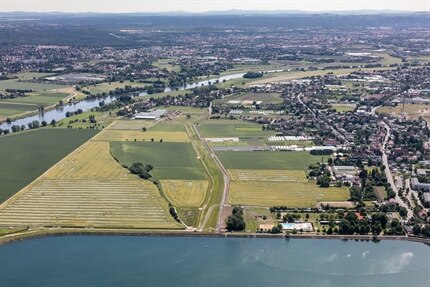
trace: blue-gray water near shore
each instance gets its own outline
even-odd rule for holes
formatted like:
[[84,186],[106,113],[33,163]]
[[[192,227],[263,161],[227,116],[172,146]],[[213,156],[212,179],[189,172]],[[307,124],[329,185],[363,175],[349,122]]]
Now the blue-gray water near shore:
[[236,286],[337,286],[426,287],[430,286],[430,247],[424,244],[405,241],[385,241],[377,242],[305,239],[261,239],[239,238],[171,237],[104,236],[61,236],[32,239],[0,246],[0,287],[17,286],[150,286]]

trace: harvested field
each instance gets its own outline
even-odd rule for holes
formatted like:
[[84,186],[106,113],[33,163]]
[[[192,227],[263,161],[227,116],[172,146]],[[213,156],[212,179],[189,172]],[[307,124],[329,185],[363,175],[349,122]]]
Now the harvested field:
[[38,180],[26,187],[18,194],[0,207],[0,221],[2,225],[11,226],[31,225],[38,226],[65,226],[88,227],[117,228],[182,228],[168,213],[167,202],[163,199],[154,185],[131,174],[117,163],[109,154],[109,143],[91,141],[81,147],[47,172]]
[[304,171],[298,170],[249,170],[233,169],[229,169],[228,172],[231,176],[231,180],[236,181],[257,181],[280,182],[307,182],[306,175]]
[[203,203],[205,199],[209,184],[207,180],[162,180],[161,182],[164,194],[174,206],[183,207],[200,207]]
[[153,142],[112,142],[111,149],[112,155],[122,163],[129,166],[134,162],[140,162],[153,165],[154,169],[150,173],[159,180],[164,179],[202,180],[206,179],[206,173],[195,152],[191,144],[187,143]]
[[68,154],[92,137],[99,131],[91,130],[84,130],[55,128],[57,129],[41,129],[14,134],[0,138],[0,202],[4,201],[41,175],[52,166]]
[[266,207],[284,205],[290,207],[315,207],[318,201],[345,201],[348,199],[349,195],[348,189],[331,187],[327,188],[320,188],[313,183],[293,182],[289,182],[249,181],[233,181],[231,184],[229,202],[232,204],[242,205],[261,206]]
[[152,139],[157,142],[161,140],[164,142],[189,142],[188,135],[184,132],[167,132],[149,131],[145,132],[136,130],[122,130],[106,129],[104,132],[99,134],[94,140],[101,141],[127,141],[131,142],[136,140],[137,142],[148,141]]

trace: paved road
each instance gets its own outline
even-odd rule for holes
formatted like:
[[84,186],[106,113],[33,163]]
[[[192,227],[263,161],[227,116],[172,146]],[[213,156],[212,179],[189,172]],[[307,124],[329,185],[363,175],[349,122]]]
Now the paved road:
[[413,217],[413,213],[410,209],[408,205],[400,198],[398,193],[399,193],[398,189],[394,182],[392,174],[388,163],[388,159],[386,153],[386,147],[390,138],[391,134],[391,130],[388,124],[384,122],[383,123],[387,132],[382,146],[381,148],[382,156],[382,160],[385,167],[385,171],[388,183],[392,186],[391,187],[395,193],[396,194],[395,199],[397,203],[401,206],[406,208],[408,212],[407,216],[407,220],[409,220]]

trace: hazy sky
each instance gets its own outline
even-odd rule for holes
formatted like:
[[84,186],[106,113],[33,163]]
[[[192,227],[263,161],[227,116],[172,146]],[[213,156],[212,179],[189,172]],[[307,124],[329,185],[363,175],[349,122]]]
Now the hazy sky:
[[177,11],[188,11],[195,12],[228,10],[232,9],[251,10],[299,10],[316,11],[339,10],[360,10],[364,9],[379,10],[391,9],[395,10],[414,11],[430,11],[430,0],[320,0],[212,0],[0,0],[0,10],[5,12],[8,11],[36,11],[40,12],[51,11],[76,12],[154,12]]

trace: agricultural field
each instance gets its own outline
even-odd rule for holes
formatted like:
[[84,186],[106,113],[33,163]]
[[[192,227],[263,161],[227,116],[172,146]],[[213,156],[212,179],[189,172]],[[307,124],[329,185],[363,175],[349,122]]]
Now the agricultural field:
[[49,83],[31,82],[18,79],[10,79],[8,80],[0,80],[0,92],[5,92],[6,89],[13,89],[32,90],[37,92],[41,92],[48,91],[61,88],[65,86],[63,85],[53,84]]
[[151,132],[186,132],[185,126],[182,123],[178,122],[169,121],[165,120],[166,121],[162,121],[152,126],[149,130]]
[[166,69],[171,72],[179,72],[180,70],[180,66],[172,64],[172,62],[176,59],[170,58],[166,58],[168,59],[161,59],[154,63],[153,65],[159,68],[160,69]]
[[206,196],[209,184],[208,180],[161,180],[163,192],[167,198],[174,206],[179,207],[200,207],[204,203]]
[[106,129],[103,133],[99,134],[95,139],[101,141],[129,141],[144,142],[153,140],[158,143],[161,139],[164,142],[189,142],[188,135],[184,132],[179,132],[157,131],[148,131],[144,132],[140,130],[126,130],[110,129]]
[[140,162],[153,165],[154,169],[151,173],[156,178],[160,180],[167,179],[174,180],[205,180],[206,176],[205,172],[193,148],[190,143],[170,142],[111,142],[111,154],[120,162],[126,165],[130,165],[134,162]]
[[1,137],[0,140],[0,155],[1,159],[0,164],[0,202],[4,201],[8,198],[31,182],[72,151],[95,135],[98,131],[90,130],[66,129],[57,129],[45,128]]
[[263,131],[263,126],[258,124],[237,120],[208,120],[198,125],[198,129],[200,133],[201,137],[205,138],[222,137],[268,137],[272,136],[277,133],[273,131]]
[[282,103],[283,101],[280,94],[274,93],[245,93],[235,96],[227,97],[217,102],[223,103],[227,103],[227,104],[231,101],[241,101],[243,105],[244,104],[252,105],[253,101],[257,102],[261,101],[263,105],[264,104],[268,104],[271,103],[275,104],[278,103]]
[[118,81],[119,82],[104,83],[87,86],[82,88],[82,90],[90,92],[93,95],[101,94],[105,93],[107,94],[111,91],[113,91],[118,88],[125,88],[125,86],[138,87],[144,87],[148,85],[149,84],[144,83],[140,83],[136,81],[135,82],[127,81],[123,81],[122,83]]
[[21,114],[27,112],[33,111],[38,109],[38,106],[37,106],[33,104],[22,104],[12,103],[0,101],[0,118],[2,118],[16,115]]
[[124,120],[120,119],[122,120],[115,120],[115,121],[109,128],[109,129],[116,130],[135,130],[142,131],[143,128],[149,128],[155,123],[150,121],[130,120]]
[[306,175],[305,171],[299,170],[251,170],[229,169],[228,172],[232,181],[252,181],[261,180],[273,182],[307,182]]
[[[58,122],[56,126],[61,127],[66,127],[66,126],[74,128],[86,129],[93,128],[98,129],[102,129],[107,126],[115,120],[116,116],[105,112],[104,113],[100,112],[94,112],[88,111],[80,114],[71,116],[67,118],[65,118]],[[90,116],[94,116],[96,120],[96,123],[92,123],[88,120]]]
[[318,187],[314,182],[305,183],[301,182],[287,182],[261,181],[232,181],[231,183],[229,203],[236,205],[262,206],[266,207],[282,205],[292,207],[315,207],[318,201],[346,201],[349,197],[349,192],[347,188],[339,188],[335,187],[323,188]]
[[19,103],[27,104],[31,104],[39,106],[48,106],[58,104],[60,100],[62,100],[68,96],[69,96],[69,94],[60,92],[43,92],[41,93],[32,93],[25,97],[20,97],[12,99],[3,100],[4,102]]
[[310,164],[319,162],[323,159],[324,163],[327,159],[327,156],[316,156],[312,155],[308,152],[281,152],[259,151],[220,151],[216,153],[226,169],[239,169],[280,170],[282,169],[287,170],[306,170]]
[[102,228],[140,228],[173,229],[184,228],[169,215],[167,203],[160,194],[155,185],[136,176],[131,174],[114,160],[110,155],[108,142],[100,142],[90,141],[71,154],[64,160],[57,164],[40,178],[25,188],[15,197],[3,204],[0,208],[0,222],[7,226],[21,226],[25,225],[36,226],[89,227]]

